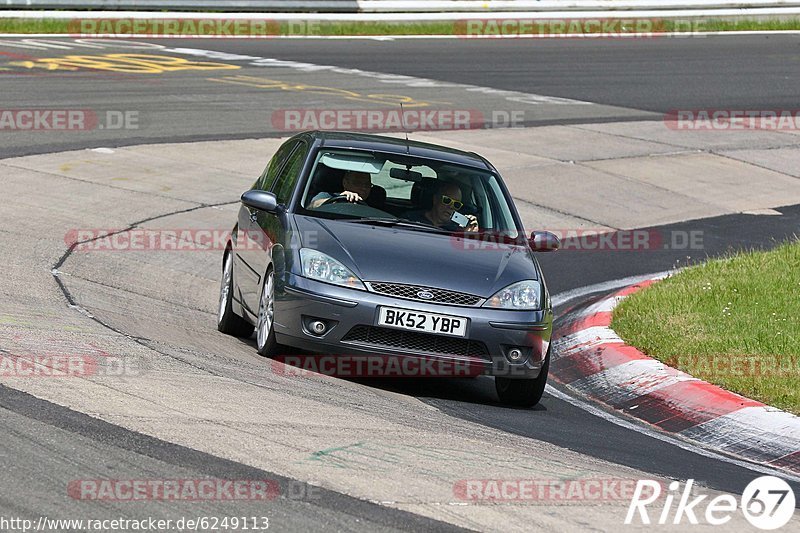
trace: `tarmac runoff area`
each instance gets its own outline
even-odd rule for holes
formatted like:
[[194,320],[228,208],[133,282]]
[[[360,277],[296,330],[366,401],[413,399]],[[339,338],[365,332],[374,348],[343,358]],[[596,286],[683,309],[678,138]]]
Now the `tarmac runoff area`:
[[[55,354],[94,357],[100,367],[122,361],[123,374],[101,371],[71,378],[3,377],[4,385],[140,433],[361,498],[477,530],[529,530],[531,522],[543,529],[616,529],[625,518],[630,498],[612,500],[487,502],[463,497],[464,480],[654,479],[669,484],[646,472],[619,466],[562,448],[450,417],[414,398],[337,379],[291,375],[255,354],[254,344],[217,333],[215,319],[221,256],[219,249],[206,252],[144,251],[73,253],[62,262],[70,232],[78,229],[181,228],[229,230],[235,219],[239,195],[250,186],[282,140],[264,139],[86,150],[0,160],[5,195],[0,210],[0,253],[5,259],[5,275],[0,278],[0,335],[6,355]],[[479,152],[497,165],[512,192],[528,229],[630,229],[737,212],[772,213],[780,206],[800,203],[800,136],[793,132],[694,132],[669,130],[661,121],[415,134],[413,138]],[[749,526],[738,512],[726,528],[745,531]],[[714,526],[693,526],[701,532]]]

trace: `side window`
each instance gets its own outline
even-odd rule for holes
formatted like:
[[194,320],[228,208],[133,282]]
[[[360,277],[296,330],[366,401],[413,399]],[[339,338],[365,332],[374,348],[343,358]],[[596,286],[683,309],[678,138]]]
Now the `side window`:
[[297,148],[289,157],[286,164],[274,184],[272,190],[276,195],[279,203],[283,204],[287,204],[297,184],[298,179],[308,154],[308,147],[305,143],[301,142]]
[[283,144],[278,150],[269,163],[254,187],[261,190],[270,191],[284,163],[297,145],[298,141],[290,141]]

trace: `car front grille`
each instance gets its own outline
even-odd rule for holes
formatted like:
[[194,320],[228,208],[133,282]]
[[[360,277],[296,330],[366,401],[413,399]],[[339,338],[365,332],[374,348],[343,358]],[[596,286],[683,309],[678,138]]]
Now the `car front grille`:
[[[432,303],[439,303],[463,306],[474,306],[478,304],[482,298],[474,295],[441,289],[411,285],[393,283],[375,282],[369,282],[368,286],[374,292],[399,298]],[[419,292],[428,292],[434,297],[425,299],[418,296]]]
[[385,348],[391,348],[416,352],[472,357],[487,359],[489,355],[486,345],[482,342],[446,336],[373,326],[360,325],[354,327],[343,337],[342,342],[350,342]]

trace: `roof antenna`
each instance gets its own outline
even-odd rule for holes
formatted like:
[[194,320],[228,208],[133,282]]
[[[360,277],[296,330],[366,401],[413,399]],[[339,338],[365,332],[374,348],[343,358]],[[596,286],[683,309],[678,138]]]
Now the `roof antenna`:
[[406,145],[406,149],[407,155],[410,155],[410,148],[408,134],[408,130],[405,121],[404,111],[403,104],[404,103],[400,102],[401,112],[401,121],[402,125],[405,135]]

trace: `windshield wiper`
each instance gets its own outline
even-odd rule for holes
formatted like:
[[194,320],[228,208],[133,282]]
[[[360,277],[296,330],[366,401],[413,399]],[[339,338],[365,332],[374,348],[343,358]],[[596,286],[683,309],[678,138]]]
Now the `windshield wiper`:
[[400,226],[422,230],[437,233],[450,234],[450,231],[427,224],[402,218],[370,217],[363,217],[365,218],[351,219],[346,219],[347,222],[379,225],[389,227]]

